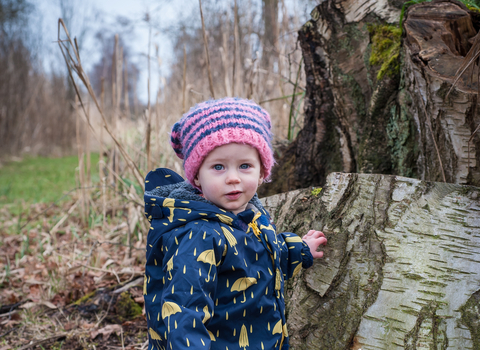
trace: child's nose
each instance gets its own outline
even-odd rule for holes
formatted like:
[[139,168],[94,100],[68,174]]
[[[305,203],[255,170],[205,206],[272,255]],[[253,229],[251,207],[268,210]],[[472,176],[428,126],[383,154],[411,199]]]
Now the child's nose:
[[229,184],[236,184],[240,183],[240,178],[237,171],[233,170],[231,170],[227,172],[226,183]]

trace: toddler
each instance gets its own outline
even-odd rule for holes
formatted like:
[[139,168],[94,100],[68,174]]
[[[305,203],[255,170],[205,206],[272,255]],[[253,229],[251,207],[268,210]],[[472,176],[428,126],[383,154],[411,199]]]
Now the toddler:
[[276,233],[276,228],[256,195],[257,187],[269,177],[274,161],[271,143],[271,123],[268,113],[252,101],[234,98],[207,101],[194,107],[172,127],[171,143],[177,155],[182,159],[187,180],[169,169],[158,169],[149,173],[146,178],[145,205],[146,215],[151,224],[147,240],[144,294],[150,349],[220,349],[224,350],[255,349],[288,349],[288,336],[285,316],[284,281],[296,275],[301,269],[311,267],[314,258],[321,258],[324,252],[316,252],[320,244],[326,245],[327,240],[322,232],[311,230],[302,238],[293,233]]

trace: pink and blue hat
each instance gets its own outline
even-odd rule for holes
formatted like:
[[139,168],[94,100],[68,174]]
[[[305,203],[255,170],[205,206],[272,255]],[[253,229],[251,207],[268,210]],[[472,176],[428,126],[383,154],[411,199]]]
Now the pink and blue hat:
[[171,144],[178,157],[184,160],[185,175],[190,184],[194,185],[194,180],[205,157],[215,148],[230,143],[247,144],[257,149],[262,164],[265,180],[269,177],[274,161],[273,152],[271,144],[272,135],[271,130],[271,121],[268,112],[252,101],[238,98],[225,98],[223,99],[205,101],[192,108],[173,126],[171,134]]

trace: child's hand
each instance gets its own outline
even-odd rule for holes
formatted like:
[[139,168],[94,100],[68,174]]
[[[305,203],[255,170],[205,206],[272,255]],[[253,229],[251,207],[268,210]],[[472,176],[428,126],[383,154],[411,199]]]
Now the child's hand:
[[327,244],[327,240],[325,236],[322,232],[314,230],[310,230],[302,239],[308,246],[313,257],[314,258],[322,258],[323,256],[323,252],[317,252],[317,248],[321,245],[325,245]]

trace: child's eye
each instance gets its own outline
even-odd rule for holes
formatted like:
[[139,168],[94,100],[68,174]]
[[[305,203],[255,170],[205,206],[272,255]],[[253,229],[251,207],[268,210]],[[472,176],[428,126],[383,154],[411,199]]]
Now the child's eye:
[[239,167],[242,169],[246,169],[250,168],[250,165],[248,164],[243,164]]
[[214,169],[218,171],[222,170],[224,169],[223,165],[219,164],[217,164],[213,166]]

